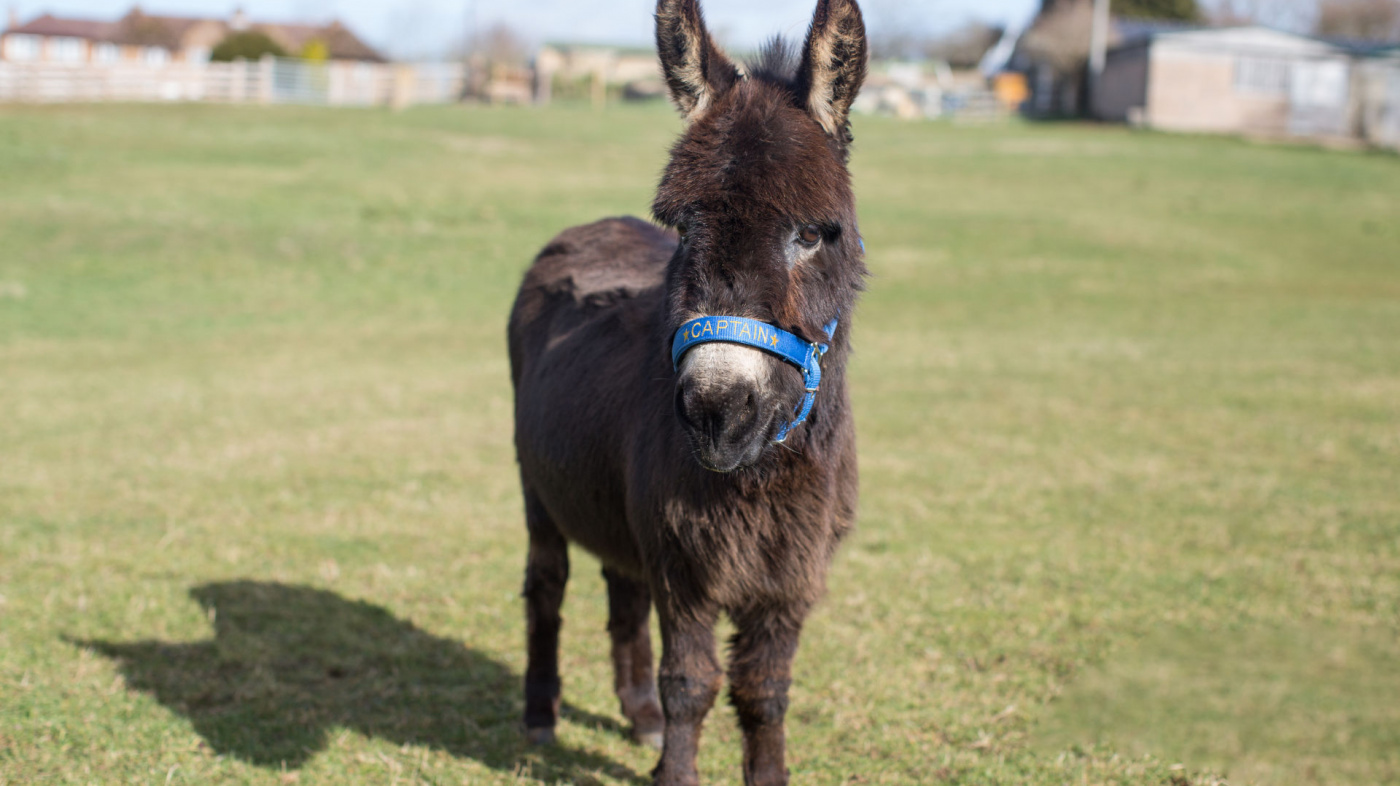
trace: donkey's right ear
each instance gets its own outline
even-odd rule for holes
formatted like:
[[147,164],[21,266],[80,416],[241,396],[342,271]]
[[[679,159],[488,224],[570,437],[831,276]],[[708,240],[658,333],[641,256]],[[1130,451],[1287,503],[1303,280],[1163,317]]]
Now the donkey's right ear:
[[856,0],[819,0],[805,47],[799,73],[808,110],[826,132],[844,146],[850,143],[849,114],[865,79],[869,57],[866,31],[861,13]]
[[718,48],[705,27],[698,0],[658,0],[655,17],[657,45],[662,68],[673,99],[687,121],[695,120],[740,79],[740,72]]

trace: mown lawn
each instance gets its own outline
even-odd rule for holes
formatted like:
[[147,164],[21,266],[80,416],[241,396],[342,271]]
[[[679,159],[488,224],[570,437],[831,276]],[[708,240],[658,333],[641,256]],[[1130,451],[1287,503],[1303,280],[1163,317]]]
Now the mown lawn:
[[[576,555],[565,628],[565,720],[558,749],[528,750],[517,735],[523,657],[523,527],[513,462],[504,323],[514,287],[530,256],[560,228],[608,214],[645,214],[665,149],[680,123],[665,109],[374,112],[200,107],[0,108],[0,783],[642,783],[654,757],[624,741],[609,683],[601,580],[591,559]],[[860,530],[843,551],[799,658],[789,726],[794,783],[1183,783],[1400,784],[1400,158],[1072,127],[959,127],[861,120],[854,166],[874,277],[855,322],[864,491]],[[709,783],[738,782],[738,734],[724,706],[711,717],[701,766]]]

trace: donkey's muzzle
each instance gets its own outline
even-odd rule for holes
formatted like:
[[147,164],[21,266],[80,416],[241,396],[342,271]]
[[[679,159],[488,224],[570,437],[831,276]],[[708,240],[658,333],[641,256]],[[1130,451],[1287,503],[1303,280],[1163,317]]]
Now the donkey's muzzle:
[[676,413],[700,464],[711,471],[726,473],[756,463],[771,440],[770,430],[777,409],[763,403],[763,395],[757,385],[740,382],[722,386],[711,385],[683,376],[676,386]]

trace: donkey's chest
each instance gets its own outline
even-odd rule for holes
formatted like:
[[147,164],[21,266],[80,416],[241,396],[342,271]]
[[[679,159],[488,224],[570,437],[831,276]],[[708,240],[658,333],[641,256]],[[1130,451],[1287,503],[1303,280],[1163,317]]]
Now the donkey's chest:
[[668,580],[685,585],[672,588],[679,592],[705,598],[730,609],[777,603],[782,604],[813,602],[824,590],[826,573],[835,548],[846,529],[833,509],[819,502],[805,508],[793,509],[790,499],[774,500],[759,498],[732,505],[718,504],[710,509],[673,509],[661,524],[661,547],[669,553],[672,566]]

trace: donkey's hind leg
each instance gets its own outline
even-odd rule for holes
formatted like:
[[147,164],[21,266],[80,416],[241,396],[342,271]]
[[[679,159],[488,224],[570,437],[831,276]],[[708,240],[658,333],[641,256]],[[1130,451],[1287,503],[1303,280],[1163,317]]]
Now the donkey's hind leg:
[[561,685],[558,667],[559,632],[562,622],[560,613],[569,572],[567,541],[560,533],[537,498],[527,487],[525,491],[526,520],[529,531],[529,550],[524,589],[527,611],[528,641],[527,645],[528,661],[525,677],[526,704],[524,718],[527,737],[532,744],[553,743],[560,705]]
[[609,617],[608,628],[612,643],[611,651],[615,677],[614,684],[623,715],[632,723],[632,735],[636,741],[660,749],[663,742],[664,717],[656,689],[649,625],[651,602],[650,593],[646,584],[605,568],[602,573],[607,581],[609,598]]

